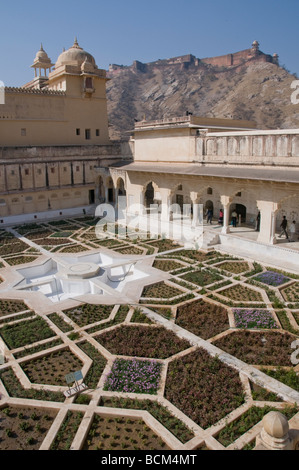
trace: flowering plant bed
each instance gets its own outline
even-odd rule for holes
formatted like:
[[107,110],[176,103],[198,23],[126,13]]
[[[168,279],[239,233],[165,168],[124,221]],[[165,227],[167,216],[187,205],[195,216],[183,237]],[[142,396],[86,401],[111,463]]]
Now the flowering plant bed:
[[197,250],[182,249],[177,251],[173,253],[167,254],[167,258],[173,258],[182,259],[180,258],[187,259],[190,263],[190,260],[197,262],[201,262],[216,257],[215,252],[211,251],[212,252],[205,252]]
[[[287,315],[286,311],[282,310],[276,310],[276,314],[283,329],[292,333],[296,335],[298,335],[299,334],[299,330],[298,328],[294,328],[289,319]],[[297,318],[295,312],[292,312],[292,315],[297,322],[299,327],[299,317]]]
[[134,360],[116,359],[113,364],[111,370],[106,379],[104,386],[104,391],[114,391],[128,393],[137,393],[156,394],[159,387],[159,384],[162,364],[154,361],[148,361],[133,359]]
[[44,390],[28,389],[24,389],[16,376],[11,368],[0,370],[0,377],[9,395],[9,396],[13,397],[29,399],[56,402],[64,402],[65,400],[63,393],[59,392],[55,392]]
[[88,304],[84,304],[77,307],[65,310],[64,309],[64,313],[74,322],[81,327],[103,320],[109,317],[114,307],[113,305],[100,305]]
[[58,227],[68,225],[69,223],[73,224],[72,223],[72,220],[70,223],[69,221],[64,219],[60,220],[55,220],[48,222],[48,225],[51,225],[55,227],[58,226]]
[[[93,242],[97,244],[108,248],[112,248],[120,246],[122,246],[125,244],[121,241],[116,240],[118,239],[108,239],[104,238],[106,239],[97,239],[93,241]],[[96,235],[94,234],[93,233],[93,238],[96,238]],[[91,236],[92,234],[87,234]]]
[[[79,218],[70,219],[73,221],[79,222],[80,224],[87,225],[85,224],[90,225],[88,224],[92,222],[96,219],[92,216],[89,216],[87,215],[83,217],[77,217]],[[96,220],[98,220],[97,218]]]
[[51,450],[69,450],[76,433],[84,415],[82,412],[77,412],[69,410],[51,446]]
[[83,450],[155,450],[169,450],[169,448],[160,437],[156,435],[145,423],[142,419],[129,419],[122,417],[109,417],[96,414],[93,419],[92,424],[84,444]]
[[217,264],[217,268],[222,269],[231,273],[238,274],[242,273],[249,270],[249,266],[247,262],[225,262],[218,265]]
[[81,246],[83,245],[70,245],[65,247],[60,250],[60,253],[77,253],[86,251],[89,249],[86,247]]
[[116,248],[113,250],[117,252],[117,253],[133,255],[141,255],[143,252],[143,250],[137,247],[133,246],[128,246],[120,248]]
[[212,284],[223,279],[224,278],[217,273],[208,270],[204,270],[192,272],[185,274],[181,276],[180,277],[185,280],[201,286]]
[[211,338],[216,335],[229,328],[229,324],[227,310],[223,307],[201,300],[197,300],[195,301],[178,307],[176,319],[176,324],[202,338],[205,339]]
[[282,400],[278,395],[273,392],[269,391],[266,389],[250,381],[250,387],[252,399],[255,401],[262,401],[277,402],[281,402]]
[[242,301],[257,302],[263,302],[263,300],[262,295],[258,292],[248,287],[241,284],[237,284],[225,289],[218,292],[217,293],[226,297],[234,301],[239,301],[244,302]]
[[[263,408],[257,407],[252,407],[247,411],[239,418],[233,422],[227,425],[215,438],[225,447],[231,444],[237,439],[259,422],[263,419],[263,417],[271,411],[277,411],[275,407],[265,406]],[[279,408],[279,411],[286,416],[288,420],[292,418],[298,411],[298,407],[291,407],[289,406],[284,409]]]
[[287,287],[286,287],[281,290],[281,293],[284,299],[288,302],[298,302],[299,300],[299,282],[295,282]]
[[[11,239],[8,239],[5,244],[1,244],[3,245],[0,248],[0,256],[10,255],[11,254],[22,253],[28,249],[29,247],[27,244],[22,241],[20,241],[13,243],[12,244]],[[4,243],[2,239],[0,243]]]
[[1,433],[1,450],[38,450],[46,435],[57,413],[56,411],[31,407],[20,407],[8,406],[0,409],[0,419],[1,423],[0,427]]
[[6,325],[0,329],[0,334],[3,339],[7,345],[11,349],[15,349],[23,346],[55,336],[55,334],[48,325],[44,319],[39,317],[34,319],[28,320],[24,320],[16,324]]
[[146,410],[166,428],[178,438],[181,442],[186,443],[194,437],[194,433],[179,419],[170,413],[171,412],[159,403],[148,399],[143,400],[126,398],[109,397],[101,396],[100,406],[140,410]]
[[62,350],[56,351],[36,359],[32,359],[28,362],[20,364],[22,368],[32,383],[55,385],[66,386],[65,377],[69,372],[81,369],[83,365],[80,359],[76,356],[68,349],[64,349]]
[[290,281],[290,279],[281,273],[280,273],[273,271],[266,271],[254,277],[253,279],[262,283],[276,287],[281,285],[289,281]]
[[161,307],[155,306],[154,309],[155,312],[164,317],[168,319],[170,319],[174,317],[174,315],[170,307]]
[[268,329],[279,328],[272,316],[270,312],[266,310],[246,309],[234,309],[233,311],[235,320],[236,328],[257,328],[259,329],[264,328]]
[[148,244],[156,248],[158,248],[158,253],[175,249],[180,247],[181,245],[171,240],[167,239],[162,239],[158,240],[150,241]]
[[0,302],[0,316],[5,316],[10,314],[28,310],[28,306],[22,301],[18,300],[11,300],[1,299]]
[[8,264],[12,266],[28,263],[35,261],[38,257],[39,256],[30,256],[22,255],[20,256],[5,258],[5,260]]
[[229,367],[223,363],[216,357],[212,357],[204,350],[201,348],[189,354],[170,362],[168,367],[165,391],[165,397],[178,408],[196,423],[205,429],[215,424],[236,408],[243,404],[244,400],[244,393],[238,372]]
[[244,277],[246,277],[248,278],[253,276],[263,271],[263,267],[258,263],[257,262],[253,262],[253,269],[251,271],[244,273]]
[[141,357],[165,359],[181,351],[190,347],[190,343],[177,337],[173,332],[169,331],[162,327],[122,325],[121,326],[95,337],[95,339],[113,354],[136,357]]
[[114,318],[108,321],[94,326],[89,328],[85,329],[86,332],[90,334],[107,328],[124,322],[126,318],[129,311],[129,307],[127,305],[123,305],[121,306],[120,306]]
[[217,347],[247,363],[255,365],[271,365],[292,366],[291,357],[293,350],[290,344],[297,338],[287,333],[283,334],[278,331],[261,332],[243,331],[236,331],[214,342]]
[[46,239],[50,236],[53,235],[54,231],[50,229],[44,228],[42,228],[39,230],[27,233],[26,236],[29,240],[41,240]]
[[13,227],[18,233],[23,234],[33,231],[42,229],[44,226],[43,224],[29,223]]
[[64,230],[66,231],[58,231],[53,233],[50,237],[53,238],[67,238],[72,236],[73,232],[74,231],[70,231]]
[[131,323],[143,323],[152,324],[153,322],[144,314],[140,308],[135,308],[134,312],[131,318]]
[[60,330],[64,332],[68,332],[73,330],[73,327],[64,320],[57,312],[50,314],[48,317]]
[[169,285],[162,281],[145,287],[142,293],[142,297],[149,298],[156,298],[169,299],[179,295],[183,293],[182,291],[174,287]]
[[296,370],[292,369],[284,369],[280,367],[273,369],[261,369],[261,371],[290,387],[297,391],[299,391],[299,374],[294,371]]
[[170,260],[156,259],[154,262],[153,267],[160,270],[167,272],[174,270],[178,268],[182,268],[182,264],[174,260]]

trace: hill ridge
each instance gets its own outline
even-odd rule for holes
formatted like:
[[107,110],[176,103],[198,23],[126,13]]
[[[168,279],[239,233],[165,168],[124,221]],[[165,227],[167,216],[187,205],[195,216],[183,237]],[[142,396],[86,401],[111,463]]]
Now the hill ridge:
[[151,120],[180,116],[188,112],[198,116],[254,120],[260,129],[299,128],[299,107],[291,103],[291,85],[296,77],[279,65],[277,54],[271,55],[259,51],[259,43],[255,41],[251,49],[212,58],[198,59],[191,54],[150,62],[146,64],[136,61],[130,66],[110,66],[108,75],[110,79],[107,85],[108,110],[112,139],[127,139],[135,121],[144,119]]

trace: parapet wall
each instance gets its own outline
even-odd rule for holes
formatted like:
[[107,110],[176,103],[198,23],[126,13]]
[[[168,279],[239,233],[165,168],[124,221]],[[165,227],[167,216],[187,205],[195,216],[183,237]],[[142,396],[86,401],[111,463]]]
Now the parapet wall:
[[265,131],[256,131],[220,133],[203,133],[197,138],[196,147],[196,151],[199,161],[207,163],[253,165],[263,165],[299,167],[299,129],[293,130]]

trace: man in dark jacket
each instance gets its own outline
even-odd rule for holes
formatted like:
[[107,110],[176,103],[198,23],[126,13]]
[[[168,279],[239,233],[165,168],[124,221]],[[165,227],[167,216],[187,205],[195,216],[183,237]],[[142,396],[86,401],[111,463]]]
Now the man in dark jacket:
[[283,219],[280,225],[280,227],[282,230],[280,235],[278,236],[281,237],[284,233],[286,237],[286,239],[290,239],[289,238],[287,231],[287,226],[288,222],[287,221],[286,216],[283,216]]

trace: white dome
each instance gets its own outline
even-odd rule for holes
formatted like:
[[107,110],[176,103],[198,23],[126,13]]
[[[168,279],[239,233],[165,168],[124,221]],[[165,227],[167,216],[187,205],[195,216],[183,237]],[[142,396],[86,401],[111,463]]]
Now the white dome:
[[44,51],[42,43],[39,51],[38,51],[34,60],[34,64],[45,64],[52,65],[51,62],[50,58],[49,58],[47,53]]
[[81,48],[78,44],[77,39],[76,39],[72,47],[66,51],[62,52],[59,56],[55,65],[55,68],[58,68],[60,66],[71,65],[79,67],[86,61],[93,65],[94,68],[97,68],[94,57],[90,54]]

